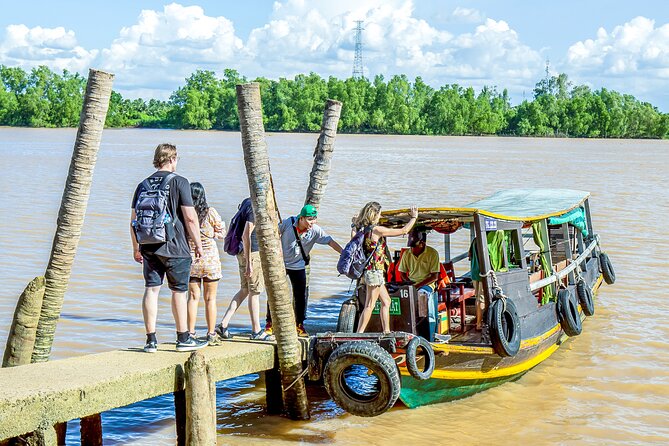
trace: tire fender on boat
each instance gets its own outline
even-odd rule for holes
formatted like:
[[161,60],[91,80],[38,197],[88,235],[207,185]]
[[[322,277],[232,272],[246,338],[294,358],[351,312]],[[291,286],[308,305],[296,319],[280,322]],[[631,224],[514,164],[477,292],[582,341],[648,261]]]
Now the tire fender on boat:
[[[366,417],[376,416],[385,412],[394,405],[400,395],[401,383],[398,368],[392,356],[378,344],[366,341],[355,341],[345,343],[335,349],[328,359],[324,372],[324,384],[329,395],[342,409],[354,415]],[[355,383],[350,383],[348,379],[354,365],[364,366],[367,370],[362,376],[374,375],[378,381],[374,383],[375,393],[361,393],[358,389],[369,386],[356,386]]]
[[586,316],[593,316],[595,312],[593,294],[591,290],[587,285],[584,280],[580,280],[577,284],[576,287],[578,298],[582,308],[583,312]]
[[[434,352],[430,343],[422,337],[418,336],[414,336],[409,342],[406,347],[406,366],[411,376],[418,380],[426,380],[430,378],[434,370],[435,362]],[[422,371],[418,365],[418,350],[423,349],[423,356],[425,363],[424,369],[423,367]]]
[[357,305],[355,299],[349,299],[342,304],[338,318],[337,327],[337,332],[352,333],[355,331],[355,325],[357,313]]
[[490,329],[493,346],[496,353],[503,357],[508,357],[515,356],[518,352],[520,348],[521,337],[520,328],[520,320],[517,314],[516,306],[511,299],[496,299],[491,308],[492,314]]
[[562,328],[567,335],[571,337],[579,335],[582,330],[582,324],[578,308],[576,299],[573,293],[566,289],[562,289],[558,292],[557,303],[557,309],[560,322]]
[[616,275],[609,257],[606,253],[602,252],[599,256],[599,260],[601,272],[605,282],[610,285],[614,283],[616,279]]

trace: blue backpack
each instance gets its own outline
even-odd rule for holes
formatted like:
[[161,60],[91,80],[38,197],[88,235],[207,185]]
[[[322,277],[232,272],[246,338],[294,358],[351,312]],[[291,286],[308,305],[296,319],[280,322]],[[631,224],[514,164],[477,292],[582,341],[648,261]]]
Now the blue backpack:
[[358,231],[342,250],[337,265],[337,269],[339,273],[345,275],[352,280],[357,280],[361,278],[366,268],[374,253],[373,251],[369,256],[365,256],[363,245],[366,233],[371,231],[371,226]]
[[243,250],[242,237],[246,221],[245,215],[248,211],[248,208],[252,206],[250,198],[245,198],[238,207],[238,210],[231,220],[227,233],[224,240],[224,251],[230,255],[235,256],[239,254]]

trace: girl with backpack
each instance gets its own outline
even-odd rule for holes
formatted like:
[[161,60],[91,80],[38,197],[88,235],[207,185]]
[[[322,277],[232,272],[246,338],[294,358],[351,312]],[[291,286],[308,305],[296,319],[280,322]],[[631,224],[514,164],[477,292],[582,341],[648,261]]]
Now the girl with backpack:
[[357,329],[358,334],[364,332],[371,317],[377,299],[381,300],[380,316],[383,333],[390,333],[390,324],[389,320],[391,299],[385,285],[385,270],[390,261],[385,238],[405,235],[409,233],[416,221],[418,214],[416,205],[410,208],[410,219],[403,228],[396,229],[377,225],[380,219],[381,205],[377,202],[372,201],[367,203],[353,220],[352,233],[362,230],[365,231],[363,246],[366,257],[371,256],[366,268],[362,279],[366,286],[365,305],[360,317]]
[[190,186],[194,207],[198,217],[202,244],[203,256],[195,258],[194,247],[191,241],[191,254],[193,259],[190,274],[188,308],[188,330],[194,334],[199,302],[202,287],[205,301],[205,316],[207,324],[207,339],[210,345],[220,344],[220,339],[215,330],[217,318],[217,310],[216,299],[218,282],[222,276],[220,258],[216,240],[224,237],[226,232],[225,225],[217,211],[207,203],[204,186],[198,182],[192,182]]

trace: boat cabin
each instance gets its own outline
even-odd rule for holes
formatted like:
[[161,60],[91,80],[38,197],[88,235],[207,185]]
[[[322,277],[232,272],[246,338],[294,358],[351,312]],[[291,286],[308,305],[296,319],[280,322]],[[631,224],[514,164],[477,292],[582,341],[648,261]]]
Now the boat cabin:
[[[413,285],[402,281],[396,269],[403,251],[395,250],[387,277],[387,287],[392,300],[390,312],[391,330],[417,334],[432,342],[443,342],[491,345],[490,328],[494,314],[490,310],[495,300],[502,298],[513,302],[524,340],[544,332],[551,323],[555,323],[556,306],[560,289],[571,289],[573,294],[578,283],[583,280],[590,287],[599,276],[598,249],[593,233],[587,192],[557,189],[513,189],[501,192],[459,208],[421,208],[414,229],[428,231],[427,245],[436,248],[443,241],[443,255],[440,259],[440,280],[430,300],[420,299]],[[383,211],[381,225],[401,228],[409,219],[409,209]],[[355,290],[360,309],[365,303],[365,288],[363,284]],[[380,318],[373,316],[366,331],[381,331]]]

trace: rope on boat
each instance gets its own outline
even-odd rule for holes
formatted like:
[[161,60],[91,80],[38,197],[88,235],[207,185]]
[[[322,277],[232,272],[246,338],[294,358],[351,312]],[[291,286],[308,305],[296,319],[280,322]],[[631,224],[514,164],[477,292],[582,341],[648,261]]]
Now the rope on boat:
[[308,368],[305,368],[296,378],[293,382],[283,389],[284,393],[285,392],[287,391],[301,379],[305,376],[308,371]]
[[503,306],[503,310],[506,311],[506,306],[507,296],[503,292],[502,288],[499,285],[495,272],[491,269],[484,274],[481,274],[482,277],[486,277],[490,276],[492,281],[492,285],[493,297],[495,299],[501,299]]

